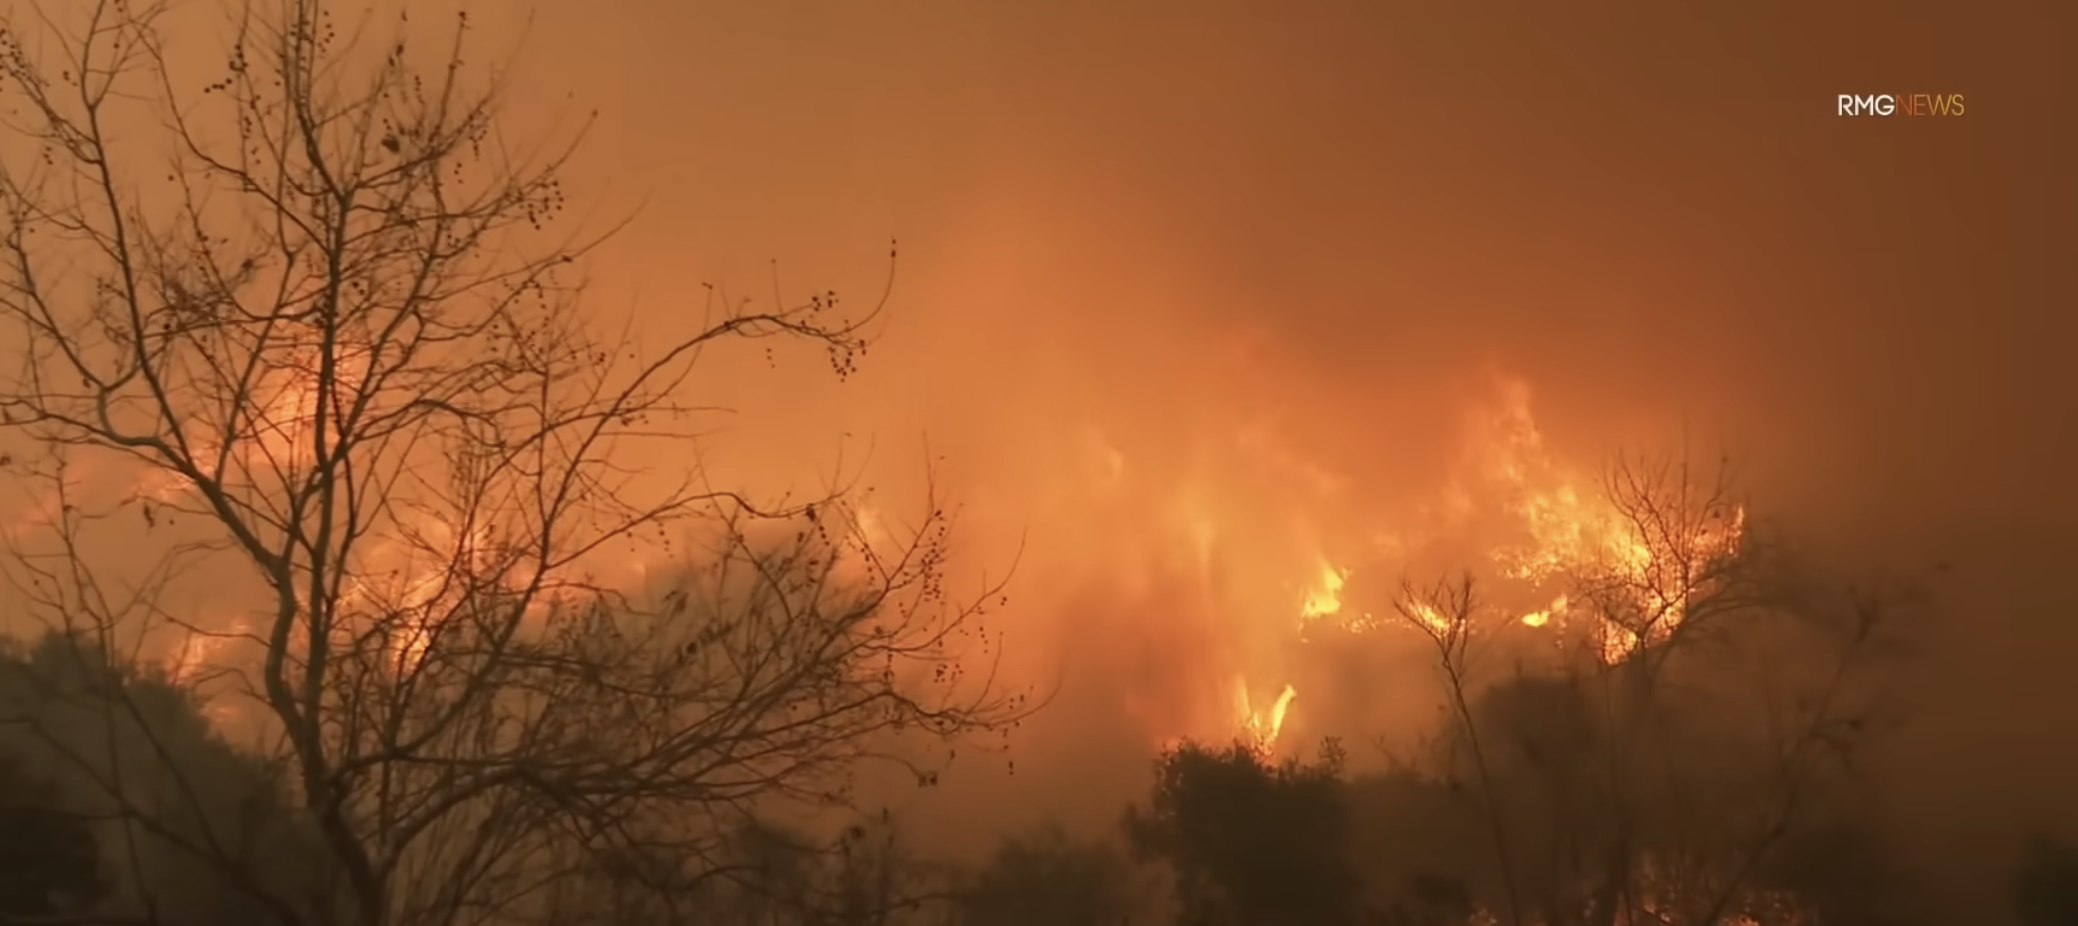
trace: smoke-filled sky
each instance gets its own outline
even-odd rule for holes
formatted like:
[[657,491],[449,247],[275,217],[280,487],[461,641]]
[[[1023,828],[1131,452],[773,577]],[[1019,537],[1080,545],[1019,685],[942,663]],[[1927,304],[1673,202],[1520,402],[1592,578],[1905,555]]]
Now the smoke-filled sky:
[[[2072,12],[2050,3],[1453,4],[1266,2],[556,0],[539,5],[517,67],[512,115],[523,132],[560,113],[601,112],[567,189],[602,220],[640,209],[593,266],[592,305],[657,332],[695,319],[707,281],[766,299],[777,259],[782,290],[836,289],[853,304],[876,297],[900,239],[889,327],[857,380],[839,386],[811,361],[770,367],[758,350],[711,366],[703,385],[740,412],[714,440],[716,477],[769,487],[812,484],[845,458],[898,509],[936,456],[941,490],[967,510],[964,568],[1006,567],[1023,545],[1009,612],[1019,671],[1061,691],[1010,758],[972,763],[936,801],[996,827],[1048,813],[1104,821],[1133,793],[1163,723],[1189,725],[1236,663],[1297,673],[1266,626],[1292,620],[1319,560],[1374,555],[1466,491],[1493,414],[1524,386],[1550,454],[1588,476],[1620,447],[1731,452],[1761,504],[1844,570],[1954,564],[1941,590],[1949,613],[1912,670],[1922,720],[1900,734],[1888,777],[1925,850],[1981,860],[1957,890],[1987,886],[2023,825],[2078,824],[2078,715],[2057,706],[2078,703],[2078,596],[2070,579],[2078,501],[2078,325],[2073,274]],[[1308,695],[1300,679],[1293,724],[1404,724],[1430,707],[1394,705],[1415,682]],[[1838,118],[1836,95],[1962,92],[1962,118]],[[1214,547],[1223,585],[1190,579]],[[520,15],[495,10],[498,42]]]
[[[695,276],[762,293],[776,257],[787,282],[867,296],[880,284],[886,237],[902,241],[892,330],[861,381],[837,390],[810,378],[743,380],[742,457],[830,462],[839,432],[876,436],[876,478],[897,480],[921,466],[923,434],[945,459],[949,490],[978,510],[968,547],[999,562],[1027,532],[1014,622],[1061,652],[1062,696],[996,801],[1029,806],[1096,788],[1101,815],[1145,757],[1112,677],[1167,678],[1226,626],[1127,579],[1163,536],[1155,501],[1118,502],[1090,487],[1113,464],[1140,493],[1200,492],[1228,513],[1250,565],[1314,552],[1277,547],[1282,506],[1330,534],[1394,529],[1347,519],[1448,479],[1467,413],[1496,369],[1530,384],[1546,437],[1590,470],[1620,446],[1690,444],[1734,453],[1776,514],[1854,569],[1950,562],[1951,621],[1915,672],[1922,720],[1898,741],[1898,799],[1929,846],[1971,844],[1992,878],[2019,826],[2078,822],[2066,783],[2078,772],[2069,653],[2078,652],[2070,524],[2078,505],[2078,387],[2066,357],[2078,340],[2072,260],[2073,66],[2057,49],[2075,17],[2046,3],[1943,3],[1537,4],[944,2],[709,4],[598,0],[541,9],[524,78],[603,109],[581,189],[648,197],[644,212],[598,273],[602,298],[639,300],[641,313],[681,311]],[[1965,93],[1962,119],[1840,119],[1837,93]],[[1267,428],[1288,456],[1348,481],[1338,501],[1308,501],[1299,470],[1214,448],[1247,427]]]

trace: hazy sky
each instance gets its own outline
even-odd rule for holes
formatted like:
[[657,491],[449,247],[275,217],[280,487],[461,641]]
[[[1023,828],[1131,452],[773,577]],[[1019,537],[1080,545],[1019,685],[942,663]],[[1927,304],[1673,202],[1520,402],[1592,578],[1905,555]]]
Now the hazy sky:
[[[789,292],[828,287],[863,302],[884,283],[889,238],[901,239],[891,327],[860,381],[838,388],[811,365],[771,372],[759,356],[717,368],[707,385],[743,413],[715,452],[731,478],[797,483],[873,441],[871,477],[899,496],[931,452],[944,456],[946,488],[977,510],[969,548],[1000,564],[1026,539],[1015,618],[1063,678],[1062,709],[1018,760],[1031,805],[1076,792],[1112,814],[1147,757],[1116,680],[1217,651],[1228,624],[1194,618],[1161,591],[1170,532],[1155,495],[1212,509],[1252,569],[1298,569],[1321,551],[1277,548],[1295,521],[1317,546],[1394,528],[1354,522],[1448,481],[1464,427],[1497,372],[1529,384],[1553,446],[1589,471],[1616,448],[1690,440],[1734,453],[1774,512],[1854,567],[1952,562],[1951,619],[1924,666],[1925,722],[1901,734],[1899,799],[1920,814],[1926,846],[1973,846],[1964,886],[1987,887],[2023,824],[2078,825],[2078,714],[2054,705],[2078,703],[2078,600],[2070,580],[2078,502],[2078,261],[2073,221],[2078,62],[2067,51],[2078,11],[2054,2],[1463,3],[1018,0],[565,0],[538,5],[512,109],[523,130],[562,110],[602,114],[569,191],[606,217],[642,204],[637,220],[595,265],[595,305],[663,328],[692,320],[707,280],[763,297],[776,259]],[[1964,93],[1963,118],[1843,119],[1834,114],[1837,93]],[[1282,588],[1267,577],[1226,604],[1231,611]],[[1314,474],[1342,484],[1333,501],[1304,485]]]

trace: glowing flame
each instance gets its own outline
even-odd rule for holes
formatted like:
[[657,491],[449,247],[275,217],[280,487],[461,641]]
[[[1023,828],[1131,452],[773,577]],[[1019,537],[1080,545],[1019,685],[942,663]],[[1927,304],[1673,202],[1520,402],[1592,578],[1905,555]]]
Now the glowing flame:
[[1247,744],[1258,753],[1266,755],[1273,752],[1291,706],[1297,695],[1296,687],[1288,683],[1267,710],[1258,710],[1253,707],[1246,679],[1236,681],[1237,706],[1243,721],[1243,731]]
[[[1529,389],[1518,382],[1504,382],[1499,401],[1473,437],[1468,469],[1440,493],[1438,534],[1409,541],[1398,525],[1371,535],[1393,539],[1370,552],[1390,568],[1452,530],[1472,531],[1468,538],[1484,547],[1498,578],[1512,582],[1501,594],[1541,596],[1546,603],[1514,612],[1520,626],[1582,633],[1596,656],[1607,664],[1619,663],[1667,637],[1686,614],[1690,597],[1708,591],[1680,571],[1736,554],[1744,531],[1745,511],[1735,506],[1699,517],[1690,536],[1665,536],[1627,511],[1600,484],[1554,459],[1530,410]],[[1314,558],[1308,579],[1301,583],[1298,604],[1301,629],[1327,620],[1352,633],[1370,630],[1378,624],[1369,613],[1351,607],[1346,592],[1353,570],[1322,554]],[[1248,742],[1265,753],[1274,748],[1303,677],[1266,711],[1250,702],[1246,682],[1238,686],[1239,721]],[[1584,578],[1612,593],[1638,599],[1618,609],[1649,616],[1632,627],[1564,592]],[[1406,602],[1402,616],[1427,633],[1449,637],[1467,632],[1466,615],[1443,614],[1427,603]],[[1670,511],[1677,521],[1700,512]],[[1663,499],[1678,507],[1688,499]]]
[[[1718,561],[1737,553],[1746,527],[1744,507],[1731,506],[1722,531],[1698,526],[1688,536],[1660,537],[1657,547],[1640,524],[1597,487],[1585,489],[1579,475],[1553,461],[1531,412],[1529,387],[1517,380],[1502,383],[1499,413],[1489,421],[1486,475],[1513,500],[1509,510],[1528,540],[1496,550],[1492,556],[1504,576],[1537,587],[1582,576],[1594,576],[1639,598],[1637,608],[1654,618],[1639,631],[1598,617],[1590,631],[1605,662],[1618,662],[1673,632],[1698,590],[1691,576],[1669,575],[1692,564]],[[1563,627],[1577,610],[1563,593],[1545,607],[1522,615],[1520,622],[1531,627]]]
[[[1190,683],[1190,731],[1200,735],[1233,723],[1257,750],[1275,747],[1307,677],[1263,654],[1276,639],[1332,623],[1355,632],[1375,627],[1365,589],[1349,594],[1353,574],[1396,573],[1456,524],[1498,516],[1510,538],[1489,535],[1486,521],[1475,522],[1482,566],[1525,586],[1502,614],[1529,628],[1565,629],[1570,622],[1594,640],[1603,659],[1619,662],[1672,628],[1669,622],[1641,634],[1596,616],[1598,609],[1560,593],[1557,584],[1580,574],[1612,575],[1641,590],[1673,588],[1653,573],[1666,559],[1593,483],[1555,460],[1531,412],[1529,389],[1507,381],[1475,433],[1457,478],[1426,495],[1435,508],[1410,507],[1374,524],[1342,524],[1353,547],[1338,547],[1310,516],[1325,520],[1348,481],[1281,445],[1273,428],[1256,425],[1172,459],[1151,448],[1145,461],[1093,428],[1085,433],[1083,468],[1064,468],[1093,487],[1128,543],[1147,542],[1131,561],[1191,565],[1205,586],[1207,621],[1242,621],[1217,628],[1230,637],[1212,651]],[[400,671],[417,663],[425,648],[423,618],[453,605],[448,569],[468,569],[486,553],[487,537],[442,538],[450,561],[397,569],[392,588],[353,588],[349,602],[405,614],[392,654]],[[315,367],[299,360],[284,366],[262,394],[241,463],[288,468],[306,462],[316,410]],[[889,526],[869,499],[861,499],[849,510],[851,531],[871,545],[892,541]],[[1738,510],[1725,530],[1684,539],[1698,554],[1717,557],[1737,550],[1745,515]],[[198,637],[172,659],[183,674],[211,661],[222,641]],[[1233,467],[1253,467],[1281,492],[1247,495],[1227,481]],[[1414,606],[1409,616],[1431,632],[1452,633],[1465,628],[1427,606]],[[174,475],[154,474],[136,488],[163,499],[192,489]],[[1678,616],[1687,603],[1677,591],[1675,600],[1646,602],[1644,608]],[[1251,692],[1280,692],[1262,705]],[[1238,677],[1227,701],[1222,681]]]
[[1318,567],[1319,572],[1314,582],[1307,587],[1301,598],[1300,613],[1303,618],[1310,620],[1338,614],[1342,609],[1342,594],[1350,571],[1323,560]]
[[1423,602],[1411,602],[1408,606],[1409,615],[1420,622],[1428,631],[1440,635],[1446,635],[1461,629],[1453,620],[1439,612],[1432,606]]
[[[1244,741],[1260,754],[1268,755],[1273,752],[1297,693],[1296,686],[1288,682],[1266,711],[1254,708],[1249,692],[1250,688],[1245,676],[1235,682],[1238,713]],[[1351,571],[1323,558],[1319,562],[1314,580],[1305,586],[1300,596],[1299,609],[1302,624],[1339,614],[1343,607],[1343,592]]]
[[1544,609],[1526,614],[1520,619],[1523,624],[1530,627],[1543,627],[1555,618],[1562,618],[1567,612],[1569,608],[1569,601],[1568,596],[1562,594]]

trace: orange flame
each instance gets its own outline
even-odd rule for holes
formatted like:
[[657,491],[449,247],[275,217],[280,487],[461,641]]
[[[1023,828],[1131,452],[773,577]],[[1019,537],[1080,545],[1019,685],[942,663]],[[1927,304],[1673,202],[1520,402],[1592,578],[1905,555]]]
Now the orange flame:
[[1289,711],[1297,696],[1297,689],[1288,683],[1267,710],[1257,710],[1252,705],[1246,678],[1239,678],[1235,683],[1238,710],[1241,717],[1244,742],[1259,754],[1267,755],[1273,752]]
[[[1679,588],[1661,576],[1673,551],[1658,550],[1598,484],[1554,459],[1532,414],[1528,387],[1513,380],[1502,382],[1498,398],[1473,434],[1467,464],[1457,480],[1443,487],[1435,516],[1449,522],[1498,515],[1505,540],[1487,538],[1487,556],[1498,577],[1543,597],[1545,605],[1520,609],[1515,620],[1529,628],[1580,628],[1589,634],[1601,659],[1617,663],[1670,632],[1685,608],[1687,592],[1673,592],[1674,601],[1644,600],[1640,606],[1663,617],[1649,631],[1650,639],[1597,614],[1563,592],[1571,578],[1600,575],[1651,599],[1660,589]],[[1367,610],[1349,608],[1345,593],[1356,570],[1320,554],[1298,587],[1299,629],[1324,621],[1358,633],[1380,624]],[[1266,751],[1274,748],[1304,679],[1284,683],[1284,693],[1267,712],[1251,703],[1247,679],[1273,666],[1244,666],[1237,690],[1236,722],[1247,741]],[[1728,530],[1686,538],[1691,559],[1729,556],[1738,549],[1744,530],[1744,510],[1733,508]],[[1380,544],[1374,552],[1384,569],[1406,568],[1396,561],[1438,539],[1442,526],[1431,523],[1429,533],[1388,531],[1377,536],[1417,538],[1411,543]],[[1457,631],[1452,619],[1414,602],[1407,615],[1437,634]],[[1334,483],[1325,474],[1317,482]]]

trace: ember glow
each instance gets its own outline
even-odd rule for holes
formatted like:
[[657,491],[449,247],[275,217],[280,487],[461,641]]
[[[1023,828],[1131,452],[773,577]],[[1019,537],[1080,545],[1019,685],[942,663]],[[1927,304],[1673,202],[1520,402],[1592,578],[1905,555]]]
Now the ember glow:
[[1320,566],[1320,574],[1302,597],[1300,613],[1303,618],[1310,620],[1336,615],[1342,610],[1341,596],[1348,577],[1348,571],[1331,563],[1323,562]]
[[1297,690],[1288,683],[1267,707],[1259,709],[1252,704],[1245,678],[1236,681],[1236,687],[1239,712],[1243,719],[1243,741],[1260,752],[1267,753],[1273,752],[1287,715],[1297,697]]
[[[1286,747],[1294,720],[1333,707],[1295,654],[1301,647],[1342,645],[1314,639],[1331,627],[1342,641],[1362,637],[1390,647],[1397,634],[1415,647],[1420,631],[1450,632],[1449,621],[1420,604],[1400,614],[1391,600],[1401,581],[1435,578],[1420,571],[1469,549],[1478,551],[1477,572],[1502,592],[1481,620],[1515,623],[1563,638],[1574,631],[1588,634],[1607,661],[1620,661],[1643,642],[1634,630],[1612,624],[1579,626],[1584,613],[1566,594],[1566,582],[1583,575],[1606,576],[1646,593],[1675,587],[1656,574],[1666,558],[1608,499],[1596,467],[1557,459],[1536,422],[1529,383],[1503,375],[1469,404],[1458,463],[1443,482],[1397,506],[1351,505],[1349,490],[1363,487],[1360,474],[1336,473],[1279,436],[1274,417],[1247,421],[1194,460],[1137,453],[1094,427],[1082,428],[1079,486],[1061,502],[1113,527],[1104,536],[1114,567],[1127,577],[1173,570],[1193,576],[1195,606],[1169,599],[1149,606],[1195,614],[1199,626],[1187,635],[1149,644],[1188,668],[1128,680],[1124,708],[1142,720],[1151,744],[1231,738],[1268,754]],[[437,613],[463,587],[448,569],[483,567],[491,539],[485,526],[459,529],[425,514],[362,552],[361,576],[340,604],[408,615]],[[314,389],[278,388],[238,464],[260,472],[302,461],[316,412]],[[197,633],[164,656],[175,672],[191,675],[223,652],[225,638]],[[879,501],[865,495],[851,503],[847,517],[860,542],[885,541],[891,533]],[[638,546],[627,554],[615,580],[638,584],[670,555],[663,547]],[[1719,534],[1688,537],[1692,553],[1716,557],[1736,550],[1744,509]],[[170,502],[188,489],[161,473],[138,480],[133,494]],[[1248,491],[1250,472],[1267,473],[1297,493],[1269,499]],[[409,668],[425,644],[406,635],[391,641],[399,670]],[[1645,602],[1677,621],[1683,601]],[[243,617],[218,620],[229,633],[250,632]],[[1184,626],[1174,614],[1157,625],[1175,633]],[[1151,708],[1197,701],[1196,708]]]
[[[2070,817],[2055,714],[2014,707],[2067,701],[2070,589],[2058,579],[2078,453],[2053,424],[2074,418],[2060,262],[2043,195],[2069,158],[2027,119],[1923,120],[1903,136],[1829,112],[1841,74],[1980,83],[1987,115],[2039,112],[2068,30],[2016,28],[2016,15],[1819,16],[1789,6],[1722,11],[1633,2],[1586,17],[1448,4],[1341,4],[1296,17],[1225,5],[958,4],[474,4],[470,70],[509,103],[489,159],[533,157],[587,128],[566,177],[572,220],[470,264],[489,273],[534,246],[591,240],[545,312],[638,355],[706,325],[710,291],[758,306],[837,288],[854,307],[891,288],[869,360],[839,384],[779,339],[713,346],[672,396],[692,412],[651,426],[698,442],[630,441],[599,454],[601,490],[639,503],[683,480],[772,504],[844,489],[822,525],[890,548],[940,503],[951,513],[945,598],[1011,575],[986,631],[1007,637],[984,677],[1055,701],[1001,742],[1014,764],[963,746],[946,788],[888,798],[928,841],[958,846],[1040,815],[1111,834],[1120,802],[1146,799],[1147,750],[1188,740],[1296,760],[1339,737],[1363,765],[1374,741],[1447,740],[1438,644],[1487,643],[1478,694],[1535,662],[1649,666],[1696,617],[1749,599],[1711,594],[1714,576],[1773,581],[1748,567],[1777,552],[1827,587],[1954,562],[1958,623],[1910,650],[1909,689],[1943,714],[1885,749],[1901,843],[1990,871],[2009,822]],[[136,651],[183,679],[229,678],[259,651],[278,603],[187,476],[219,476],[268,520],[316,462],[320,366],[343,394],[373,365],[360,344],[320,344],[293,325],[273,330],[262,377],[237,396],[183,396],[171,419],[132,403],[138,434],[178,429],[196,466],[184,475],[78,449],[56,494],[30,445],[4,447],[35,476],[0,507],[0,535],[40,554],[78,518],[114,603],[46,601],[18,609],[152,627]],[[392,497],[325,592],[347,620],[388,624],[378,671],[436,670],[423,631],[485,589],[522,583],[491,550],[521,543],[438,504],[463,464],[429,441],[402,455]],[[217,105],[111,109],[124,207],[90,211],[146,234],[265,237],[268,206],[212,197],[204,224],[180,213],[165,117]],[[1756,500],[1702,498],[1692,519],[1649,524],[1608,483],[1622,451],[1680,459],[1732,454]],[[707,551],[676,524],[590,554],[558,580],[645,597]],[[189,100],[219,75],[216,2],[167,18],[175,96]],[[204,253],[159,248],[137,300],[207,314]],[[71,275],[59,315],[97,318],[110,303],[88,245],[73,268],[62,228],[31,247]],[[285,264],[221,261],[237,287],[295,306],[325,291],[280,284],[307,252],[288,248]],[[435,53],[453,4],[383,3],[371,23],[411,7],[412,56]],[[1463,574],[1478,591],[1469,616],[1407,597]],[[1692,662],[1746,695],[1746,664],[1700,646]],[[343,265],[379,308],[410,276]],[[28,133],[0,143],[19,178],[42,177]],[[371,378],[381,399],[409,409],[423,385]],[[205,366],[252,345],[233,332],[193,359]],[[218,714],[245,702],[224,683],[204,691]],[[91,3],[44,4],[87,31]],[[371,164],[418,153],[389,134]],[[397,246],[443,242],[418,222]],[[507,498],[494,526],[526,533]],[[232,546],[163,568],[202,543]]]
[[[1722,528],[1704,525],[1688,536],[1650,538],[1647,526],[1613,505],[1596,467],[1570,465],[1552,455],[1534,417],[1529,385],[1503,377],[1470,419],[1463,464],[1428,506],[1409,506],[1390,529],[1397,543],[1346,552],[1346,559],[1319,553],[1302,557],[1286,586],[1294,590],[1288,610],[1260,613],[1246,636],[1276,638],[1279,646],[1304,645],[1309,629],[1330,626],[1349,635],[1414,631],[1453,633],[1450,619],[1421,602],[1410,603],[1404,617],[1395,613],[1389,597],[1403,579],[1423,580],[1415,564],[1429,561],[1425,547],[1460,549],[1467,541],[1483,549],[1486,566],[1480,576],[1500,591],[1491,613],[1475,615],[1475,621],[1512,622],[1566,639],[1572,632],[1586,635],[1606,662],[1622,661],[1648,641],[1635,630],[1600,617],[1601,610],[1578,608],[1565,591],[1568,582],[1586,579],[1639,597],[1637,610],[1661,616],[1647,629],[1653,640],[1665,636],[1679,620],[1694,583],[1665,573],[1736,553],[1745,510],[1733,504]],[[1290,719],[1303,714],[1309,679],[1293,676],[1291,662],[1272,655],[1281,650],[1260,644],[1228,648],[1230,663],[1210,670],[1232,674],[1234,737],[1263,750],[1274,750]],[[1195,521],[1195,547],[1202,562],[1215,528]],[[1156,738],[1165,743],[1181,735],[1216,738],[1220,732],[1162,730]],[[1363,586],[1362,600],[1351,601],[1352,585],[1378,579]],[[1321,536],[1321,530],[1307,530],[1294,536]]]

